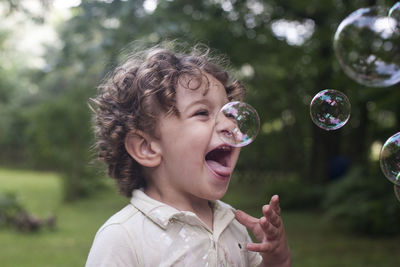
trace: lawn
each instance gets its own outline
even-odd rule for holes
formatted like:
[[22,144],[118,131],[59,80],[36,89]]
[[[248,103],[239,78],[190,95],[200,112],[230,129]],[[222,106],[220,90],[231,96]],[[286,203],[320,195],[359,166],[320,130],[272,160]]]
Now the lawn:
[[1,267],[14,266],[42,266],[83,266],[96,231],[107,218],[129,201],[110,191],[102,193],[93,198],[67,204],[62,202],[60,177],[53,173],[31,172],[0,169],[0,192],[9,191],[16,192],[21,201],[31,213],[41,218],[45,218],[49,214],[55,214],[57,218],[57,227],[53,231],[48,229],[35,233],[21,233],[11,229],[0,229],[0,262]]
[[[0,228],[0,265],[4,267],[25,266],[83,266],[85,261],[95,233],[108,217],[125,205],[128,200],[120,197],[112,190],[102,192],[92,198],[72,203],[63,203],[61,196],[61,184],[58,176],[53,173],[24,171],[0,169],[0,193],[8,191],[16,192],[20,200],[31,213],[43,218],[51,214],[57,215],[57,226],[55,230],[45,229],[36,233],[21,233],[9,228]],[[400,237],[375,239],[371,237],[352,236],[347,233],[342,233],[334,228],[334,224],[325,223],[318,214],[303,212],[293,212],[284,211],[283,215],[293,258],[293,266],[306,267],[334,267],[338,266],[351,267],[394,267],[400,266],[400,257],[397,252],[400,244]],[[254,215],[259,215],[258,207],[261,207],[261,203],[252,204],[253,197],[243,193],[242,188],[233,187],[224,199]]]

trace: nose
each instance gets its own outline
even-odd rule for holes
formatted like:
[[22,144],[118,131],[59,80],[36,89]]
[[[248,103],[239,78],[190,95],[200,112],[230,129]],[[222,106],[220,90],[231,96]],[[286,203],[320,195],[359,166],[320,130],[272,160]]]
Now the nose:
[[243,137],[243,134],[240,129],[238,125],[237,121],[232,114],[226,113],[221,112],[218,116],[216,122],[216,129],[217,133],[221,139],[229,144],[236,145],[240,143]]

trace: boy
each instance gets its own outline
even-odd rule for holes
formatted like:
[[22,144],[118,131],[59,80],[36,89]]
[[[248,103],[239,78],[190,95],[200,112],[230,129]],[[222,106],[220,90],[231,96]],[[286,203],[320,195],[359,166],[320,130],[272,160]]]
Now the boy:
[[[244,87],[237,81],[232,81],[225,70],[213,63],[208,51],[201,52],[196,48],[189,54],[175,53],[166,48],[156,47],[133,55],[100,86],[98,95],[92,100],[95,104],[95,131],[100,160],[105,161],[110,176],[115,178],[121,194],[131,198],[130,204],[109,219],[97,233],[85,266],[260,266],[279,267],[291,266],[290,254],[280,213],[278,196],[273,196],[269,204],[262,207],[263,216],[260,220],[219,201],[227,191],[230,178],[241,150],[224,143],[218,136],[218,132],[226,130],[223,125],[215,125],[215,117],[222,106],[230,101],[241,99],[244,95]],[[260,243],[252,243],[245,227],[250,229]]]

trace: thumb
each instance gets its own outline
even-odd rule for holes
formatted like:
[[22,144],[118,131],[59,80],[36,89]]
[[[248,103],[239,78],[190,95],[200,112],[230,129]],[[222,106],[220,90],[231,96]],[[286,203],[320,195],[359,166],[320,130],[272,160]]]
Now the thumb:
[[240,210],[237,210],[235,213],[235,217],[239,222],[240,223],[250,229],[253,229],[255,226],[259,221],[260,220],[256,218],[251,216],[244,212]]

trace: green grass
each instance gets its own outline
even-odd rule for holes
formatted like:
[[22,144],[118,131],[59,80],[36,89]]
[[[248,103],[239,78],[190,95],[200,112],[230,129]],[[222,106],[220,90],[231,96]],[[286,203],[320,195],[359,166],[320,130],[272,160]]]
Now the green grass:
[[125,205],[128,201],[110,190],[102,193],[93,198],[72,203],[62,203],[61,179],[54,173],[19,171],[0,169],[0,193],[9,191],[16,192],[23,205],[33,214],[43,219],[51,213],[57,215],[57,226],[55,230],[44,229],[36,233],[22,233],[10,228],[0,228],[0,265],[4,267],[19,266],[39,267],[52,266],[84,266],[94,236],[98,228],[104,223],[106,219]]
[[[42,218],[46,217],[49,213],[54,213],[57,217],[57,227],[54,231],[46,229],[36,233],[21,233],[11,228],[0,228],[0,263],[1,267],[16,266],[42,267],[49,266],[84,266],[94,236],[98,228],[104,223],[106,219],[125,205],[128,200],[120,197],[112,190],[102,192],[92,198],[68,204],[62,202],[60,177],[53,173],[8,170],[0,168],[0,193],[8,191],[16,192],[21,201],[31,213]],[[353,236],[348,233],[342,233],[331,224],[326,222],[317,214],[302,212],[295,212],[283,211],[283,216],[292,253],[294,267],[334,267],[338,266],[351,267],[390,267],[400,266],[400,258],[397,252],[400,241],[399,237],[377,239],[370,237]],[[259,216],[262,203],[259,203],[261,190],[252,191],[234,184],[224,199],[234,206],[245,210],[255,216]]]

